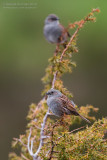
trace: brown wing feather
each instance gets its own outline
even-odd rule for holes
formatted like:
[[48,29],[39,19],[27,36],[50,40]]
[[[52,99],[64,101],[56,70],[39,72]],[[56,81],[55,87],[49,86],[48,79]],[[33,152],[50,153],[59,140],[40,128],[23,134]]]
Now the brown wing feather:
[[67,36],[65,37],[71,37],[68,31],[67,30],[63,25],[59,24],[62,29],[62,38],[64,34],[65,35]]
[[72,104],[70,100],[64,95],[62,94],[63,95],[59,98],[63,101],[61,102],[65,105],[62,107],[66,107],[69,111],[70,109],[71,114],[78,116],[82,117],[81,118],[89,123],[90,123],[90,121],[78,113],[76,109]]
[[65,107],[72,112],[73,111],[78,113],[76,109],[72,104],[70,100],[64,95],[63,95],[60,97]]

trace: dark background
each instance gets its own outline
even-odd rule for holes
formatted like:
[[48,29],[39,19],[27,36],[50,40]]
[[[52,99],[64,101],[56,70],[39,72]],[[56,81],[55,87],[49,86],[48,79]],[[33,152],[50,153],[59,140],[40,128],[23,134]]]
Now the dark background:
[[[37,103],[41,98],[41,92],[43,88],[41,80],[45,73],[45,68],[48,63],[48,58],[52,56],[56,45],[49,44],[45,39],[43,35],[43,30],[44,20],[47,15],[51,13],[57,14],[60,18],[61,23],[66,26],[71,22],[77,21],[81,19],[90,12],[92,8],[100,7],[101,13],[95,16],[97,17],[97,23],[87,23],[84,27],[79,33],[78,37],[78,41],[79,53],[73,55],[73,60],[77,62],[77,67],[73,69],[72,75],[65,75],[63,79],[66,87],[73,93],[74,97],[73,99],[76,104],[81,105],[91,104],[96,107],[100,108],[97,118],[100,118],[106,116],[107,109],[106,105],[107,91],[107,52],[106,54],[107,46],[107,1],[105,0],[66,0],[56,0],[52,1],[48,0],[5,0],[0,2],[0,69],[0,138],[0,148],[1,154],[0,159],[4,160],[8,160],[8,152],[13,151],[11,148],[11,142],[13,137],[17,137],[21,134],[23,134],[27,123],[26,118],[29,108],[28,106],[32,103]],[[71,30],[71,35],[73,32]]]

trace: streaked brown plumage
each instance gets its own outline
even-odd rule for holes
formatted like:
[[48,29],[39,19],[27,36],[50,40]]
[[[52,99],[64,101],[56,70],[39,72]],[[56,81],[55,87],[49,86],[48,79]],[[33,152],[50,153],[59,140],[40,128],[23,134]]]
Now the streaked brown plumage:
[[75,107],[75,104],[71,101],[63,94],[58,90],[52,89],[50,89],[47,93],[47,105],[48,105],[50,110],[51,110],[54,115],[61,117],[65,114],[67,115],[71,115],[80,116],[81,118],[89,123],[90,123],[90,121],[78,113],[78,112]]

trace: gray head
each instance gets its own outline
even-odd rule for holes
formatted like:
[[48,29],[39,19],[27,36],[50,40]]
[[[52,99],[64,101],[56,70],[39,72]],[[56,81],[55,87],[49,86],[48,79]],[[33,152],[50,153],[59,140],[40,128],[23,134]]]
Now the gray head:
[[49,90],[46,94],[48,98],[55,97],[60,97],[62,94],[60,91],[52,88],[52,89]]
[[56,23],[54,24],[59,24],[59,20],[58,16],[55,15],[55,14],[52,14],[48,15],[48,16],[45,20],[45,24],[51,24]]

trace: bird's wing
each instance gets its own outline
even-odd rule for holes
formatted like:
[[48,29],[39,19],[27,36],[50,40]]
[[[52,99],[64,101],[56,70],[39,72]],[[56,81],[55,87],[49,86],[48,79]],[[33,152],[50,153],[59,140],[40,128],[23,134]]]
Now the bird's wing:
[[66,36],[71,37],[71,36],[67,30],[63,25],[59,24],[62,30],[62,35],[60,36],[62,36],[66,34]]
[[74,106],[71,102],[66,96],[62,94],[62,96],[60,98],[62,102],[64,107],[71,111],[73,113],[77,115],[79,115],[79,114]]
[[78,113],[72,102],[64,95],[62,93],[62,96],[60,98],[62,102],[64,107],[70,111],[72,115],[80,116],[81,118],[89,123],[90,123],[90,121]]

